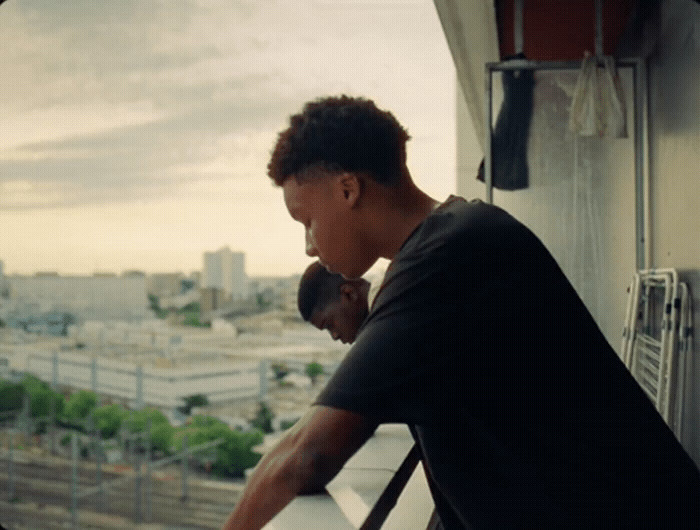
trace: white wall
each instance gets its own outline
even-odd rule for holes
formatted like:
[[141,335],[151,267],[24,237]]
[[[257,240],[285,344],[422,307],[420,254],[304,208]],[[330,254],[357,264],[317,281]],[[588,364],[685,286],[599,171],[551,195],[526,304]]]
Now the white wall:
[[[547,245],[587,304],[612,346],[619,350],[626,298],[626,287],[635,268],[633,139],[574,138],[566,129],[571,83],[562,77],[554,81],[538,74],[529,153],[531,184],[527,190],[512,192],[494,191],[494,202],[505,208],[534,230]],[[690,284],[695,306],[695,331],[700,329],[700,6],[692,0],[664,0],[656,18],[648,22],[646,29],[635,36],[640,42],[628,44],[628,48],[650,53],[646,62],[648,79],[649,191],[647,266],[672,267],[688,271],[681,277]],[[475,147],[475,138],[468,111],[458,89],[457,123],[458,153],[458,193],[468,198],[485,198],[484,184],[475,180],[476,170],[483,154]],[[690,378],[682,442],[696,462],[700,465],[700,361],[694,361]],[[628,118],[628,132],[633,132],[631,76],[623,72]],[[700,342],[695,338],[693,358],[700,356]],[[494,75],[494,85],[501,81]]]
[[[523,190],[507,191],[494,190],[494,203],[505,209],[533,230],[548,248],[579,293],[613,347],[618,349],[624,316],[627,285],[635,269],[634,234],[634,155],[632,138],[617,139],[580,137],[568,131],[567,124],[571,95],[577,76],[577,71],[560,72],[536,72],[534,107],[528,148],[529,187]],[[485,197],[485,185],[474,178],[481,154],[477,153],[478,161],[472,158],[457,163],[464,172],[459,176],[458,191],[468,197]],[[470,126],[467,112],[458,114],[458,138],[468,139]],[[631,75],[622,74],[626,94],[632,95]],[[460,148],[463,158],[469,158],[469,148]],[[494,73],[494,84],[500,86],[500,76]],[[628,105],[631,114],[631,101],[628,97]]]
[[691,0],[667,0],[662,3],[659,17],[649,25],[658,31],[657,41],[648,59],[650,143],[650,198],[651,258],[653,266],[690,269],[682,276],[690,285],[694,300],[695,316],[694,324],[695,340],[693,351],[694,365],[690,379],[691,384],[687,402],[690,408],[683,441],[696,462],[700,464],[700,360],[700,342],[698,338],[700,331],[700,4]]

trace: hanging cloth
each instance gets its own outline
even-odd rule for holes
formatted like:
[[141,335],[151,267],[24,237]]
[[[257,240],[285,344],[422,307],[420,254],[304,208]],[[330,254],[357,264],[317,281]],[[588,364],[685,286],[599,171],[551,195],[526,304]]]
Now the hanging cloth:
[[[533,109],[534,75],[531,69],[521,70],[504,70],[502,76],[504,99],[498,115],[492,136],[492,184],[494,188],[505,190],[515,190],[527,188],[528,182],[527,147],[529,132]],[[476,178],[481,181],[485,181],[483,159]],[[520,53],[505,59],[525,59],[525,55]]]
[[626,107],[620,79],[615,66],[614,58],[610,56],[603,56],[601,66],[597,58],[586,51],[581,67],[573,95],[569,119],[569,130],[583,136],[592,136],[622,138],[627,138],[626,121]]

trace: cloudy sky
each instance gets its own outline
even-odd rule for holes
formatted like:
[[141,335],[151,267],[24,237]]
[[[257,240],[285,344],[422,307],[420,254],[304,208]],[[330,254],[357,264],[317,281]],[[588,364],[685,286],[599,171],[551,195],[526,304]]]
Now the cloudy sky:
[[284,275],[301,272],[310,261],[303,252],[303,229],[286,214],[280,189],[272,186],[265,172],[269,153],[289,115],[317,96],[344,93],[369,97],[396,115],[413,136],[408,145],[409,167],[420,186],[439,200],[455,190],[455,152],[454,69],[434,6],[430,0],[183,0],[177,1],[131,0],[102,1],[6,0],[0,7],[0,258],[9,274],[53,270],[67,275],[138,269],[148,272],[192,271],[201,269],[203,252],[226,246],[245,252],[248,275]]

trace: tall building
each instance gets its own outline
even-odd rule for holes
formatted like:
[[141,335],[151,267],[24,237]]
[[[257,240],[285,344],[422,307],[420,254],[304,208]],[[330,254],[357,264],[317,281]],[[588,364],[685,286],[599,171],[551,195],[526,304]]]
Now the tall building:
[[234,300],[243,298],[248,295],[248,280],[245,270],[245,254],[242,252],[232,252],[229,247],[223,247],[216,252],[204,252],[201,288],[214,288],[222,290],[231,296]]
[[4,262],[0,259],[0,298],[7,298],[9,295],[9,283],[7,279],[4,274]]

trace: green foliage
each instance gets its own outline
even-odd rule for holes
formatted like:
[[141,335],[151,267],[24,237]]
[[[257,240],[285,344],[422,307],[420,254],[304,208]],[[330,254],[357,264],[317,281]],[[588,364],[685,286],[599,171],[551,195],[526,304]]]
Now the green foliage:
[[[211,471],[220,476],[242,477],[245,470],[256,465],[262,455],[252,452],[252,448],[262,443],[263,439],[262,433],[257,430],[243,432],[231,430],[226,424],[214,418],[202,416],[195,416],[190,424],[176,430],[173,440],[173,444],[176,451],[182,451],[184,436],[188,435],[188,448],[221,438],[224,440],[215,450],[215,457]],[[207,452],[206,450],[198,457],[202,459],[206,457]]]
[[64,407],[63,415],[69,422],[73,420],[81,420],[87,417],[90,411],[96,407],[97,401],[97,397],[94,392],[85,390],[79,390],[78,392],[74,392],[69,398]]
[[149,306],[149,307],[152,311],[156,312],[160,310],[159,299],[156,295],[150,294],[148,294]]
[[266,297],[264,293],[257,293],[256,296],[256,302],[259,310],[262,311],[269,309],[272,305],[272,300],[270,300]]
[[194,415],[191,419],[186,427],[194,429],[201,428],[206,428],[218,425],[227,426],[226,423],[216,418],[211,416],[201,415]]
[[25,390],[21,383],[12,383],[4,380],[0,382],[0,412],[12,411],[21,409],[23,405],[23,397]]
[[259,430],[254,430],[245,432],[233,431],[229,429],[224,436],[224,442],[217,449],[217,459],[212,467],[213,471],[218,474],[222,474],[239,477],[243,476],[245,470],[253,467],[257,464],[261,457],[259,453],[252,451],[252,448],[262,443],[263,439],[263,435]]
[[290,420],[281,420],[280,423],[280,431],[284,431],[290,428],[295,425],[295,423],[300,419],[298,418]]
[[122,407],[116,404],[111,404],[94,409],[92,413],[96,428],[104,439],[111,438],[117,434],[121,426],[123,419],[129,414]]
[[177,312],[183,317],[183,325],[187,326],[198,327],[210,327],[210,323],[204,323],[200,321],[200,312],[199,303],[191,303],[186,306]]
[[314,361],[307,364],[305,368],[305,373],[311,380],[312,385],[315,383],[319,375],[323,374],[324,370],[322,365],[315,361]]
[[50,416],[51,412],[51,405],[53,400],[57,416],[61,415],[64,408],[65,400],[63,396],[57,392],[53,391],[48,384],[31,375],[26,375],[21,384],[30,397],[30,413],[32,417]]
[[187,424],[175,429],[172,440],[173,448],[176,452],[182,450],[185,434],[188,438],[188,447],[216,439],[218,437],[213,434],[224,432],[230,428],[225,423],[215,417],[200,415],[195,415],[190,418]]
[[153,449],[161,451],[166,454],[170,453],[172,445],[173,437],[175,430],[169,423],[160,423],[151,427],[150,438],[151,445]]
[[205,327],[208,325],[199,321],[199,314],[184,314],[183,325],[187,326],[196,327]]
[[281,362],[271,364],[271,368],[274,372],[275,378],[280,384],[282,380],[289,372],[289,369],[287,365]]
[[166,318],[169,313],[168,309],[162,309],[160,306],[159,299],[156,295],[148,294],[149,307],[154,313],[156,317],[162,319]]
[[208,400],[206,395],[200,394],[194,394],[196,395],[191,395],[184,398],[184,405],[178,408],[179,411],[187,415],[190,414],[193,407],[197,407],[204,406],[208,405]]
[[165,415],[157,409],[153,408],[145,408],[141,410],[128,412],[122,422],[122,427],[130,433],[137,433],[146,431],[150,418],[150,443],[153,448],[169,454],[172,444],[172,440],[174,429]]
[[260,402],[258,411],[255,418],[251,421],[251,425],[264,433],[269,433],[273,432],[272,423],[273,418],[274,420],[274,415],[268,406],[264,402]]
[[128,412],[121,425],[130,433],[136,433],[145,431],[149,420],[151,420],[151,429],[160,424],[170,424],[167,418],[160,410],[149,407],[141,410]]
[[200,311],[200,303],[198,302],[190,302],[190,303],[184,306],[180,311],[184,313],[189,312],[194,312],[199,313]]

